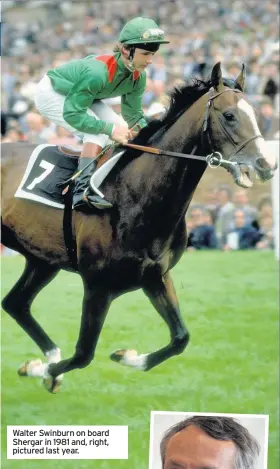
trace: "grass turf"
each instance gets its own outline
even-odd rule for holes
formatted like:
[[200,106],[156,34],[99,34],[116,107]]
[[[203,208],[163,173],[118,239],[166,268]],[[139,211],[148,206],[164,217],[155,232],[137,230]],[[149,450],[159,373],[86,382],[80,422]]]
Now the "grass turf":
[[[245,252],[229,253],[213,252],[187,253],[172,271],[183,315],[191,335],[190,345],[182,355],[173,358],[147,373],[125,368],[109,360],[108,355],[117,348],[136,348],[141,354],[153,351],[168,342],[167,328],[141,291],[126,295],[113,302],[99,341],[94,362],[85,369],[74,371],[65,376],[63,387],[58,395],[48,394],[37,380],[18,377],[16,372],[20,363],[30,358],[42,357],[37,347],[7,314],[2,314],[2,469],[77,469],[148,469],[149,424],[150,410],[188,411],[197,412],[262,413],[270,415],[269,453],[269,468],[275,469],[279,466],[277,413],[278,393],[278,305],[277,288],[278,266],[271,252]],[[129,460],[95,460],[6,460],[6,426],[10,425],[129,425]],[[40,293],[33,305],[34,315],[62,350],[64,358],[71,355],[77,338],[81,313],[82,285],[78,275],[61,272],[57,278]],[[24,263],[20,256],[2,260],[2,294],[7,293],[18,278]]]

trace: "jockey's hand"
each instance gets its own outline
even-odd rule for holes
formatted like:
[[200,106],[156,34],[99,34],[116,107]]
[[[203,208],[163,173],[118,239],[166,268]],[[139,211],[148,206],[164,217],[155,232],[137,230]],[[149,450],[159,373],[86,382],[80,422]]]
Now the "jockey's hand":
[[135,138],[138,134],[139,132],[134,130],[130,130],[130,139],[131,139]]
[[136,137],[141,129],[142,129],[140,125],[136,123],[130,130],[131,136],[130,138],[132,139]]
[[111,135],[111,139],[119,143],[124,144],[128,143],[128,141],[131,137],[132,138],[131,132],[127,127],[120,125],[115,125],[114,129]]

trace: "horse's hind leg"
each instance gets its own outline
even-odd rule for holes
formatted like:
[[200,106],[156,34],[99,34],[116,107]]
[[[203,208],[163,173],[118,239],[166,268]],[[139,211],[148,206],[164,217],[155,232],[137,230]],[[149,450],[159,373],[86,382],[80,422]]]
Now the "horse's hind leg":
[[158,275],[149,275],[143,289],[153,305],[167,324],[169,328],[171,339],[170,343],[166,346],[152,353],[138,355],[136,351],[132,350],[120,350],[115,352],[111,355],[111,359],[121,364],[147,371],[169,358],[175,355],[182,353],[186,346],[189,340],[189,335],[180,313],[177,297],[170,273],[167,273],[162,277]]
[[[49,362],[60,360],[60,352],[56,345],[45,332],[35,319],[31,316],[30,308],[33,301],[36,296],[44,286],[48,284],[56,275],[59,269],[50,266],[42,261],[34,259],[26,259],[26,263],[24,271],[18,281],[12,289],[2,301],[2,307],[22,328],[33,340],[39,347],[46,356]],[[25,374],[21,368],[21,374]]]

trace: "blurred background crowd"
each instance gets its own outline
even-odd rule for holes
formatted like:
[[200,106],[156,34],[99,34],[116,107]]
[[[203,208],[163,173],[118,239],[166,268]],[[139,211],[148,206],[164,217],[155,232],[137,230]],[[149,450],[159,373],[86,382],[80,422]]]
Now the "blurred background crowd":
[[[6,0],[2,5],[2,88],[1,142],[29,141],[34,143],[67,144],[78,146],[82,143],[65,130],[56,126],[39,115],[33,103],[34,93],[38,82],[48,70],[64,63],[90,54],[111,53],[120,31],[124,24],[134,16],[151,16],[165,31],[170,44],[161,47],[147,71],[147,87],[143,100],[144,111],[149,119],[159,117],[168,105],[168,91],[192,77],[207,79],[214,64],[221,60],[224,76],[235,78],[239,74],[242,62],[246,64],[247,74],[245,94],[256,110],[260,130],[266,139],[279,139],[279,21],[278,2],[274,0],[247,0],[245,5],[241,0],[155,0],[102,0],[70,2],[64,1]],[[212,185],[200,193],[200,200],[195,200],[186,220],[190,232],[188,250],[205,248],[238,249],[254,248],[259,249],[270,249],[273,243],[271,199],[263,193],[250,205],[245,191],[220,184]],[[114,98],[108,102],[116,111],[120,112],[120,99]]]
[[205,204],[193,203],[188,212],[186,220],[188,235],[187,250],[216,249],[221,249],[225,251],[251,249],[266,250],[274,248],[273,218],[273,209],[270,194],[263,194],[256,205],[250,204],[248,198],[248,193],[245,189],[239,188],[233,190],[227,185],[209,187],[206,192],[208,200]]

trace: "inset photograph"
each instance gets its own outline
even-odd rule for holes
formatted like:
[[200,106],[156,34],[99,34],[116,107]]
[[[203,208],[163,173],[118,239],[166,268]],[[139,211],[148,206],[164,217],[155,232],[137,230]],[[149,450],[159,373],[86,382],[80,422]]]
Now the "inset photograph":
[[149,469],[267,469],[268,435],[269,419],[268,415],[231,414],[198,413],[151,411],[150,435]]

